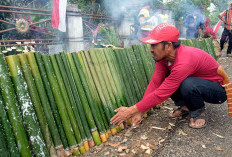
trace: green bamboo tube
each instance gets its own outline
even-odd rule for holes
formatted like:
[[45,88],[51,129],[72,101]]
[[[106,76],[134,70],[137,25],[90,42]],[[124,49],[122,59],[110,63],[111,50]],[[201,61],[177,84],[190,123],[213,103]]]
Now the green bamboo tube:
[[76,142],[74,134],[70,120],[68,116],[68,113],[66,108],[64,104],[65,104],[61,91],[61,89],[59,86],[56,75],[51,62],[48,55],[43,54],[42,57],[48,78],[49,82],[51,86],[52,91],[57,105],[64,129],[67,139],[69,146],[73,148],[74,147],[76,147]]
[[123,93],[124,91],[123,92],[123,87],[120,83],[120,79],[116,70],[113,60],[111,58],[110,53],[111,53],[110,49],[104,49],[103,53],[104,53],[105,58],[105,62],[107,62],[108,68],[109,69],[112,76],[111,80],[112,79],[113,79],[115,84],[115,87],[112,87],[116,89],[116,94],[117,92],[122,105],[125,106],[129,105],[127,103],[127,101]]
[[[79,120],[81,119],[80,116],[77,106],[82,104],[79,96],[79,94],[76,89],[72,74],[71,75],[70,67],[67,61],[66,55],[63,53],[59,53],[61,54],[55,54],[56,58],[59,68],[60,69],[63,80],[67,80],[68,81],[64,81],[71,105],[79,128],[82,140],[85,141],[87,140],[87,138],[82,122]],[[90,132],[89,135],[91,136]]]
[[[1,140],[0,145],[0,152],[1,156],[6,157],[10,157],[10,155],[7,148],[6,140],[4,136],[5,135],[4,132],[3,127],[1,123],[1,118],[0,121],[0,142]],[[4,105],[2,104],[0,103],[0,105]],[[20,156],[19,154],[18,156]]]
[[[13,131],[6,112],[4,103],[1,92],[0,93],[0,120],[1,122],[4,135],[4,136],[6,139],[6,145],[8,146],[8,150],[11,156],[14,157],[20,157],[20,156],[16,143],[16,139],[15,139]],[[0,143],[4,144],[5,143],[1,142]]]
[[118,76],[120,85],[122,86],[123,94],[126,99],[127,105],[125,106],[129,106],[131,105],[133,101],[130,97],[129,95],[129,91],[127,90],[130,90],[124,87],[126,87],[125,83],[123,79],[123,74],[122,76],[121,71],[119,65],[119,64],[114,53],[116,53],[112,50],[114,49],[108,49],[109,54],[108,52],[107,54],[109,55],[105,55],[110,57],[107,58],[108,62],[112,62],[113,66],[114,65],[116,73]]
[[[108,110],[106,111],[104,111],[102,104],[104,102],[101,102],[100,98],[93,80],[89,69],[87,63],[85,59],[83,60],[81,53],[72,53],[72,56],[74,60],[76,67],[77,70],[79,74],[80,78],[82,78],[82,80],[86,82],[85,84],[88,84],[89,90],[99,108],[100,111],[102,115],[106,115],[107,116],[103,116],[104,124],[106,129],[109,130],[109,125],[111,116],[110,115]],[[81,84],[81,79],[80,81]]]
[[[90,149],[89,148],[88,141],[92,141],[93,139],[91,135],[90,130],[88,126],[88,124],[84,114],[83,110],[79,110],[78,107],[79,106],[83,107],[82,106],[80,98],[80,95],[77,90],[74,80],[74,75],[72,75],[70,63],[69,65],[68,60],[66,54],[66,53],[63,52],[61,53],[60,54],[64,64],[65,70],[65,71],[67,74],[68,78],[71,88],[68,89],[71,89],[75,100],[74,101],[73,110],[77,110],[75,112],[78,114],[75,114],[77,122],[81,124],[79,124],[77,125],[81,127],[79,127],[81,132],[84,132],[82,133],[81,133],[84,145],[86,151]],[[83,119],[85,118],[84,124],[81,120]],[[82,117],[83,116],[85,117]]]
[[137,79],[134,74],[132,70],[131,65],[126,53],[127,53],[125,49],[123,49],[123,50],[119,52],[119,56],[121,57],[124,67],[127,72],[127,76],[128,76],[130,80],[129,82],[131,87],[133,87],[134,91],[133,89],[132,91],[135,101],[135,103],[134,104],[138,102],[140,99],[141,101],[142,94],[139,88]]
[[[71,53],[67,53],[67,59],[70,66],[70,68],[73,78],[75,86],[74,86],[73,90],[75,90],[79,95],[79,96],[81,103],[78,105],[77,105],[79,113],[80,113],[80,117],[88,140],[89,146],[92,147],[94,143],[93,137],[96,140],[100,140],[99,136],[95,137],[90,136],[92,131],[94,133],[91,135],[94,135],[95,130],[97,133],[96,126],[93,127],[95,128],[89,128],[87,119],[85,113],[83,106],[88,104],[87,98],[84,91],[79,75],[77,70],[73,59]],[[84,145],[85,147],[85,142]],[[90,112],[89,113],[90,115]]]
[[125,63],[123,55],[120,53],[123,53],[123,49],[115,49],[115,51],[114,55],[116,56],[117,60],[119,66],[121,71],[121,76],[122,74],[127,90],[128,88],[129,94],[131,99],[133,100],[131,105],[134,105],[138,100],[135,96],[136,94],[134,90],[135,90],[135,88],[133,84],[132,77],[130,77],[130,74],[127,67],[126,68],[126,63]]
[[[90,92],[92,96],[95,101],[96,105],[97,105],[101,115],[102,115],[102,119],[103,119],[106,130],[110,129],[109,128],[110,116],[104,114],[104,110],[101,103],[102,103],[98,95],[95,87],[92,78],[90,79],[87,73],[85,75],[87,80],[89,80],[85,83],[88,84],[89,88],[90,88],[89,91]],[[74,59],[78,70],[80,71],[79,73],[83,72],[80,70],[85,70],[84,66],[83,63],[84,65],[82,58],[80,58],[80,61],[78,58],[77,54],[73,54]],[[89,69],[85,69],[88,70],[89,74],[90,74],[90,73]],[[81,57],[81,56],[79,53],[79,57]],[[84,74],[80,74],[83,75],[84,77]],[[106,114],[108,114],[107,112]]]
[[197,48],[201,49],[201,45],[199,44],[198,39],[188,39],[192,41],[194,47]]
[[144,50],[144,53],[145,57],[143,58],[146,58],[149,69],[150,76],[149,74],[148,78],[149,76],[148,84],[150,82],[151,78],[153,75],[156,65],[151,53],[147,46],[147,45],[144,44],[143,46]]
[[39,70],[41,75],[46,92],[51,106],[52,111],[55,121],[60,137],[64,148],[66,149],[68,148],[68,144],[62,124],[58,109],[57,110],[57,105],[54,98],[50,84],[47,76],[44,64],[42,60],[42,56],[41,53],[36,53],[34,54],[36,59]]
[[[67,74],[67,69],[65,69],[65,66],[61,58],[60,54],[55,54],[55,56],[60,72],[61,75],[63,80],[63,84],[64,84],[67,95],[66,94],[65,97],[67,96],[68,99],[64,99],[66,100],[66,104],[71,107],[73,115],[75,122],[77,125],[77,130],[73,130],[75,131],[73,132],[77,131],[76,132],[75,136],[76,134],[77,141],[80,146],[83,146],[83,141],[85,141],[87,140],[85,132],[82,124],[80,120],[80,116],[77,108],[76,103],[74,99],[74,94],[71,89],[73,85],[70,84],[69,79],[70,79]],[[78,98],[77,101],[79,101]],[[74,93],[77,94],[79,93]]]
[[[100,58],[97,54],[98,54],[100,50],[99,49],[95,50],[97,49],[93,50],[89,50],[89,54],[90,58],[91,59],[89,63],[92,62],[93,66],[93,67],[97,73],[96,74],[97,77],[99,82],[100,82],[101,87],[104,94],[104,95],[108,97],[108,103],[111,104],[112,108],[113,111],[118,108],[117,103],[116,105],[116,101],[113,95],[110,83],[108,83],[108,80],[105,69],[104,70],[103,64],[101,67],[100,63],[101,65]],[[114,113],[112,116],[116,113],[115,112],[111,112]]]
[[[107,64],[103,51],[103,49],[98,49],[94,51],[96,52],[94,53],[90,53],[90,56],[92,56],[92,60],[94,60],[97,66],[97,67],[95,65],[95,69],[96,68],[99,67],[100,69],[99,70],[101,74],[97,76],[99,76],[101,77],[100,80],[104,80],[104,82],[102,82],[106,87],[107,90],[111,101],[111,105],[112,103],[113,105],[114,110],[122,106],[119,97],[117,95],[116,88],[112,77],[110,73],[110,71]],[[121,130],[119,126],[116,127],[117,131],[118,132],[122,131]],[[110,81],[111,80],[113,81]]]
[[[133,69],[134,74],[137,79],[141,93],[144,94],[146,89],[146,84],[144,80],[146,80],[146,78],[143,78],[145,77],[141,75],[141,67],[138,66],[138,63],[134,54],[132,50],[133,49],[126,49],[127,54],[128,58],[130,61],[131,66]],[[141,96],[140,99],[142,98]]]
[[151,71],[152,66],[149,61],[149,60],[145,54],[146,52],[145,53],[143,45],[136,45],[132,46],[133,50],[132,50],[131,54],[134,54],[135,57],[137,62],[138,68],[140,75],[143,79],[142,78],[143,82],[143,86],[148,84],[148,83],[151,78],[153,73]]
[[[125,61],[125,62],[127,66],[131,76],[132,76],[133,84],[134,85],[138,101],[139,100],[141,100],[143,95],[143,91],[142,86],[140,83],[140,81],[137,75],[136,70],[138,71],[139,70],[135,68],[137,67],[133,67],[136,65],[133,65],[131,58],[128,51],[132,51],[132,49],[126,48],[125,48],[123,53],[122,53],[126,60]],[[144,77],[146,77],[145,74]]]
[[55,55],[51,55],[50,58],[56,75],[57,79],[61,92],[62,95],[65,103],[65,107],[66,107],[69,117],[73,130],[75,137],[76,140],[78,145],[80,146],[80,151],[84,151],[84,149],[80,133],[79,129],[76,122],[75,118],[70,101],[69,100],[67,92],[64,84],[64,80],[62,79],[61,72],[63,72],[64,71],[60,71],[59,67],[56,60]]
[[[68,72],[67,74],[69,75],[70,82],[72,85],[72,89],[73,93],[77,93],[76,94],[75,100],[79,102],[77,105],[81,120],[86,134],[86,138],[87,136],[88,140],[92,140],[91,131],[90,133],[90,128],[88,127],[88,123],[86,118],[87,114],[86,116],[84,112],[83,105],[89,104],[88,103],[88,102],[82,86],[80,80],[78,73],[76,69],[75,64],[70,53],[68,54],[67,55],[67,59],[64,53],[61,54],[61,55],[64,62],[66,66],[65,66]],[[79,96],[79,97],[76,96],[80,95]],[[97,128],[92,128],[95,129]]]
[[[89,124],[95,121],[95,123],[93,123],[95,126],[95,128],[97,124],[98,129],[100,133],[100,136],[102,140],[102,142],[105,142],[107,140],[106,137],[106,132],[103,120],[100,114],[100,111],[97,103],[94,102],[94,99],[92,94],[91,93],[91,87],[87,82],[87,78],[84,74],[82,70],[84,70],[81,68],[76,55],[74,54],[73,53],[73,58],[76,65],[81,82],[83,86],[82,86],[85,92],[87,99],[89,103],[89,108],[87,108],[88,110],[85,109],[85,113],[92,112],[93,117],[92,118],[90,122],[88,119]],[[101,144],[98,141],[94,140],[94,141],[96,145]],[[93,118],[94,116],[94,120]],[[88,111],[89,110],[91,111]],[[96,125],[95,124],[96,122]]]
[[100,66],[101,70],[103,74],[104,80],[107,82],[105,82],[107,87],[109,91],[110,96],[114,99],[112,100],[115,101],[116,105],[117,108],[122,106],[119,95],[118,94],[116,86],[112,75],[109,68],[104,52],[104,49],[100,49],[96,55],[98,62],[98,63]]
[[147,84],[149,83],[154,71],[155,66],[154,62],[155,64],[154,60],[153,60],[150,52],[146,52],[148,51],[144,45],[140,45],[142,46],[137,46],[139,50],[139,52],[142,62],[144,68],[139,69],[141,70],[141,74],[142,73],[145,75],[144,78],[147,77],[147,79],[144,79],[144,83]]
[[36,85],[33,79],[32,73],[31,72],[30,67],[25,54],[19,54],[17,55],[20,61],[21,67],[23,71],[24,77],[27,83],[29,94],[30,96],[36,112],[36,115],[38,119],[40,125],[41,131],[43,135],[46,145],[48,151],[51,157],[52,156],[56,156],[56,152],[51,136],[45,115],[41,104],[38,92],[36,88]]
[[26,56],[30,66],[31,67],[31,71],[35,82],[40,99],[41,103],[42,104],[45,115],[49,128],[51,134],[53,139],[54,144],[56,148],[56,149],[61,147],[62,145],[62,141],[61,141],[57,127],[55,123],[55,120],[52,114],[52,112],[44,86],[42,80],[38,67],[36,61],[35,57],[33,52],[29,52],[25,53]]
[[32,156],[30,150],[28,141],[25,129],[24,128],[22,119],[17,106],[18,106],[16,97],[15,93],[11,80],[5,59],[3,54],[0,54],[0,87],[2,91],[2,93],[3,99],[5,103],[5,107],[7,110],[8,116],[13,129],[14,133],[16,139],[20,154],[23,157],[28,157]]
[[[97,106],[100,112],[100,114],[102,117],[102,119],[104,123],[105,129],[108,130],[109,128],[109,122],[106,117],[103,110],[100,99],[99,98],[94,91],[93,87],[91,87],[92,85],[87,81],[83,80],[87,83],[84,84],[88,84],[88,91],[85,91],[91,93],[89,94],[92,98]],[[75,64],[73,59],[72,58],[71,54],[67,54],[67,55],[69,58],[69,62],[72,63],[73,67],[73,76],[75,71],[76,72],[78,73],[77,70],[78,68],[79,73],[84,76],[83,72],[83,68],[79,61],[78,62],[78,58],[76,54],[77,53],[74,53],[76,65]],[[83,86],[81,85],[81,81],[79,75],[78,78],[76,80],[77,85],[80,90],[79,93],[84,90]],[[83,100],[87,101],[87,98],[85,94],[83,94],[85,93],[81,94],[85,96],[85,99]],[[76,69],[76,66],[78,66],[77,67]],[[81,102],[84,103],[86,102]],[[86,77],[87,79],[87,76]]]
[[213,57],[214,57],[215,60],[217,60],[217,59],[214,48],[212,40],[212,38],[207,38],[205,39],[204,39],[206,47],[207,47],[209,54]]
[[118,54],[116,54],[120,51],[117,49],[114,50],[114,52],[111,48],[111,53],[109,53],[112,60],[115,66],[115,68],[120,77],[120,84],[122,84],[125,96],[126,96],[128,104],[128,106],[130,106],[134,104],[134,101],[128,80],[124,69],[121,62],[123,61],[119,60],[118,62]]
[[39,125],[37,121],[37,117],[36,117],[34,109],[27,89],[27,85],[22,73],[22,71],[20,67],[20,63],[18,58],[16,55],[6,56],[6,61],[7,61],[11,76],[14,86],[18,100],[23,119],[24,119],[25,127],[32,145],[33,151],[35,154],[35,156],[49,156]]
[[[100,72],[99,68],[95,69],[97,65],[96,66],[96,62],[92,63],[94,62],[92,61],[88,51],[84,52],[86,53],[82,53],[86,60],[91,73],[92,78],[95,84],[98,91],[100,97],[103,103],[105,110],[107,114],[110,114],[110,118],[115,114],[114,109],[111,102],[110,97],[104,84],[104,81],[99,79]],[[111,129],[114,135],[116,132],[114,126],[111,126]],[[107,113],[108,112],[109,110],[109,113]]]
[[95,120],[95,122],[97,126],[100,133],[101,134],[105,134],[106,130],[105,129],[104,123],[102,117],[100,113],[100,111],[96,103],[95,103],[93,98],[89,90],[89,87],[87,83],[85,82],[87,81],[83,81],[83,78],[81,78],[82,82],[86,95],[87,99],[88,99],[89,103],[93,116]]

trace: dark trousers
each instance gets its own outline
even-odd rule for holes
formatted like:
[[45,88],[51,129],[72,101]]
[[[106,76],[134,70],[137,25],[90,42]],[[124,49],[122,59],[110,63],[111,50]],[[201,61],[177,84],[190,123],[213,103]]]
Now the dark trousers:
[[227,50],[227,54],[231,54],[232,46],[232,35],[231,31],[230,31],[225,28],[224,29],[224,30],[222,34],[220,42],[220,45],[221,51],[224,47],[224,45],[227,39],[227,35],[229,38],[229,45]]
[[193,77],[187,77],[181,84],[179,88],[171,97],[172,99],[175,103],[175,105],[182,106],[186,105],[185,106],[191,111],[195,111],[200,109],[204,109],[205,107],[204,101],[210,103],[215,104],[219,104],[225,102],[227,99],[226,93],[224,89],[219,83],[215,82],[211,82],[207,80],[199,78]]

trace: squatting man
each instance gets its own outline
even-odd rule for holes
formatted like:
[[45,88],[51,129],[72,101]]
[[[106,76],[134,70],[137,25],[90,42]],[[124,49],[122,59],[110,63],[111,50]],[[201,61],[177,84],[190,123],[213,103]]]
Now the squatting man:
[[215,59],[203,50],[192,47],[181,45],[181,42],[178,40],[179,36],[179,32],[177,28],[167,23],[162,23],[154,28],[149,36],[148,36],[140,41],[146,44],[151,44],[150,51],[156,63],[156,67],[154,73],[143,97],[141,101],[130,107],[121,107],[115,110],[116,114],[111,120],[111,124],[120,124],[129,118],[132,118],[132,124],[136,125],[141,122],[143,113],[171,97],[175,104],[180,107],[168,116],[175,117],[186,115],[190,116],[189,126],[193,128],[201,128],[206,126],[205,102],[216,104],[223,103],[227,98],[226,93],[222,85],[223,77],[217,74],[219,66]]

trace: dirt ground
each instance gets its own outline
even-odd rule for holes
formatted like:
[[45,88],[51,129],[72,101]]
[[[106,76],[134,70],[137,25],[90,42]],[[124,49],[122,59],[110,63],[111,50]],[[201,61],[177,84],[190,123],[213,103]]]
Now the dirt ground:
[[[114,136],[110,137],[108,141],[96,147],[91,148],[91,150],[80,156],[97,157],[95,156],[104,157],[118,157],[122,156],[133,157],[139,157],[160,156],[164,157],[168,156],[175,157],[197,157],[195,156],[204,157],[232,157],[232,121],[227,112],[227,103],[215,105],[211,104],[206,104],[206,113],[208,116],[207,127],[202,129],[192,129],[188,127],[188,118],[176,119],[172,119],[168,118],[168,113],[172,111],[175,107],[169,98],[166,103],[157,108],[146,118],[142,122],[139,127],[130,130],[128,127]],[[217,61],[221,64],[232,79],[232,57],[226,57],[225,49]]]

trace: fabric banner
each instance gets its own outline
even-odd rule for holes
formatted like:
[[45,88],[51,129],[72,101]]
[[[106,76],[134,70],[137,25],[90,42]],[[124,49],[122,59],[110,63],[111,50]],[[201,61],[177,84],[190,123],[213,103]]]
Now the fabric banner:
[[215,26],[213,30],[213,31],[217,36],[217,33],[219,29],[220,25],[221,27],[222,21],[220,19],[217,24]]
[[52,18],[51,24],[52,26],[53,27],[63,32],[66,32],[66,12],[67,0],[53,0]]

